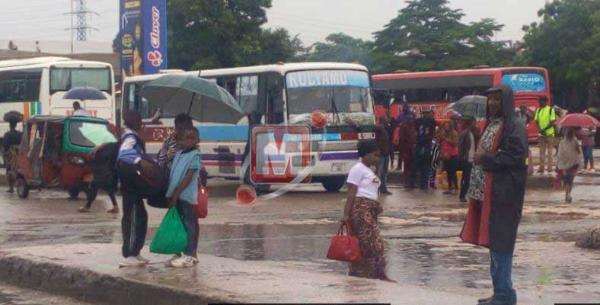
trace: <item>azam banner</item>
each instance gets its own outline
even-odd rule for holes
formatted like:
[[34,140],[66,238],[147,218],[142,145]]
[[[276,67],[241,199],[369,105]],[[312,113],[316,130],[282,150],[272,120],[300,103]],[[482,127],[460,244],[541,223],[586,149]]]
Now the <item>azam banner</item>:
[[121,52],[121,65],[123,72],[123,76],[127,76],[156,73],[161,69],[167,68],[167,11],[166,0],[120,0],[120,30]]

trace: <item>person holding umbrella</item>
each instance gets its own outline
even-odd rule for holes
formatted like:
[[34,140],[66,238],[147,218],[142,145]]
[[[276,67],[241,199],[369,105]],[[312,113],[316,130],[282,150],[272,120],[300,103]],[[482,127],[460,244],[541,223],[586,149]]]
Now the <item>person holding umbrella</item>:
[[73,109],[73,115],[76,116],[91,116],[91,115],[88,111],[81,107],[81,105],[79,101],[76,101],[72,103]]
[[17,123],[23,119],[23,117],[20,113],[13,111],[5,113],[4,120],[9,122],[9,131],[4,134],[3,141],[3,157],[6,168],[6,173],[9,186],[8,193],[13,193],[16,180],[16,172],[17,150],[22,138],[22,132],[16,130]]
[[581,159],[581,148],[577,139],[575,136],[575,131],[573,127],[565,127],[565,134],[559,142],[557,160],[557,173],[558,171],[557,179],[562,179],[565,187],[565,200],[568,204],[572,202],[571,192],[572,190],[574,178],[577,173]]

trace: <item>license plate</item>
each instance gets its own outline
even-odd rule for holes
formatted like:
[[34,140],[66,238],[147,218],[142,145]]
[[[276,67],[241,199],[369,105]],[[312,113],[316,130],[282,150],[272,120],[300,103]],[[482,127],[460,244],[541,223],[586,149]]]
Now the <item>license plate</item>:
[[331,166],[331,172],[340,173],[345,171],[345,164],[343,163],[332,163]]

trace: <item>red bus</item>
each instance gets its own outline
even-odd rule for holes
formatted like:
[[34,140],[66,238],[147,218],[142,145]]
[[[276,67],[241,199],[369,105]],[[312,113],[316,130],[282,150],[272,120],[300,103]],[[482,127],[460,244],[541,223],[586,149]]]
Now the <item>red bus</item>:
[[[539,67],[507,67],[505,68],[490,68],[478,69],[399,73],[391,74],[372,75],[373,88],[378,92],[376,102],[376,114],[381,115],[385,113],[389,106],[392,99],[401,100],[408,103],[411,107],[417,111],[425,108],[434,110],[435,115],[437,120],[445,120],[444,111],[449,104],[467,95],[480,95],[490,88],[502,84],[510,86],[514,92],[516,107],[525,105],[533,112],[538,106],[538,98],[544,96],[551,102],[550,84],[547,70]],[[530,140],[536,140],[538,133],[537,127],[530,123],[528,127],[528,133]]]

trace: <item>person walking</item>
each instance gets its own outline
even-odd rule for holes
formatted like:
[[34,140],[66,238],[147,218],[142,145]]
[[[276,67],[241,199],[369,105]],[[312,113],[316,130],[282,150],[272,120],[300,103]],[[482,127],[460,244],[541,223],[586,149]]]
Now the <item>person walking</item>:
[[593,152],[594,144],[594,131],[589,128],[581,128],[576,133],[577,137],[581,140],[583,155],[583,159],[584,161],[582,171],[586,171],[593,172],[595,171],[594,162]]
[[72,105],[73,109],[73,116],[91,116],[90,112],[89,112],[83,108],[82,107],[79,101],[75,101]]
[[458,190],[457,169],[458,171],[458,156],[459,152],[458,147],[458,135],[451,122],[446,122],[442,125],[442,129],[440,133],[440,139],[443,163],[447,173],[448,189],[444,194],[455,194]]
[[121,189],[123,201],[122,205],[123,213],[121,222],[123,238],[122,254],[125,259],[120,263],[119,267],[128,267],[143,266],[149,262],[139,254],[143,248],[147,231],[148,216],[144,204],[138,181],[139,177],[139,172],[144,163],[141,159],[145,153],[145,144],[139,135],[142,127],[142,120],[139,113],[132,111],[128,111],[123,114],[124,125],[126,127],[122,136],[117,159],[117,171],[121,185]]
[[21,142],[22,136],[22,132],[16,130],[17,120],[9,120],[9,130],[4,134],[2,143],[3,147],[3,159],[5,164],[6,170],[6,174],[8,182],[9,187],[8,192],[13,194],[17,175],[17,149]]
[[539,138],[540,164],[537,173],[543,174],[545,165],[548,172],[551,172],[553,167],[553,151],[555,144],[555,140],[556,130],[555,132],[554,124],[557,118],[557,115],[553,107],[549,105],[546,97],[539,97],[539,103],[540,107],[536,111],[534,115],[534,120],[536,123],[539,130]]
[[384,256],[384,244],[380,234],[378,216],[383,212],[381,204],[378,200],[378,191],[381,181],[371,169],[379,163],[380,152],[376,142],[372,140],[361,140],[358,144],[358,153],[361,160],[351,168],[347,180],[348,192],[342,222],[349,225],[350,234],[357,237],[359,241],[359,245],[363,258],[361,262],[349,263],[349,275],[374,279],[389,280],[385,272],[386,264]]
[[191,267],[198,263],[197,254],[197,249],[199,237],[199,228],[196,210],[198,189],[199,172],[201,167],[200,154],[198,150],[199,135],[197,129],[189,128],[180,131],[177,136],[177,145],[181,149],[174,157],[169,177],[169,185],[166,195],[168,199],[168,207],[175,207],[182,219],[188,237],[188,241],[186,249],[182,255],[175,257],[169,262],[170,266],[178,268]]
[[466,195],[470,185],[470,179],[475,153],[479,132],[475,124],[475,119],[469,116],[463,117],[463,129],[459,137],[458,144],[459,155],[458,158],[463,173],[462,175],[460,192],[459,197],[460,202],[467,203]]
[[566,127],[564,131],[565,135],[561,139],[558,146],[557,163],[558,178],[563,180],[565,188],[565,201],[568,203],[572,202],[571,192],[572,190],[574,178],[577,173],[581,160],[581,148],[575,134],[574,128],[570,127]]
[[385,116],[379,125],[375,126],[375,132],[376,142],[380,152],[380,156],[379,161],[377,165],[376,171],[379,178],[380,178],[381,184],[379,188],[379,193],[387,195],[393,194],[388,190],[387,185],[388,172],[390,160],[391,150],[391,144],[389,141],[389,136],[387,132],[386,125],[390,123]]
[[427,109],[422,111],[422,117],[416,120],[415,124],[416,134],[416,143],[413,160],[414,160],[411,176],[408,187],[409,189],[414,188],[418,176],[419,178],[419,187],[423,190],[427,190],[431,166],[431,145],[435,132],[436,124],[432,114],[431,110]]
[[475,154],[470,188],[467,195],[470,199],[467,215],[459,237],[465,242],[489,248],[490,254],[490,271],[493,287],[493,293],[491,297],[479,300],[479,304],[492,305],[513,305],[517,303],[517,296],[512,284],[512,264],[518,228],[521,219],[527,174],[526,162],[528,147],[527,134],[525,126],[515,121],[514,99],[511,87],[502,86],[488,90],[487,111],[487,123]]

